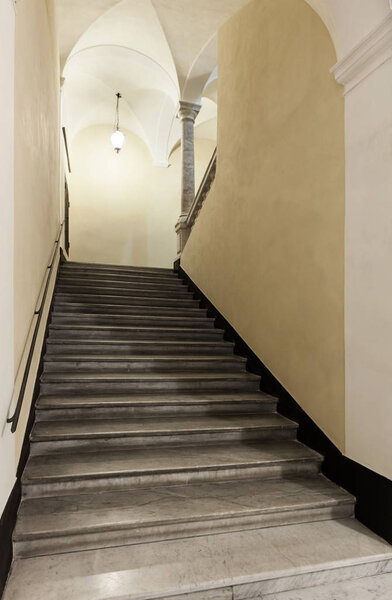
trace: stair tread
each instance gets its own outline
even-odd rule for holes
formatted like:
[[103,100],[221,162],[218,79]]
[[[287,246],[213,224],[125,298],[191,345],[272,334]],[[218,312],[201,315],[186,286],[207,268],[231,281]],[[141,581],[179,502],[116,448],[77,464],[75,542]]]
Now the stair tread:
[[218,379],[225,380],[257,380],[260,376],[245,372],[230,373],[224,372],[218,372],[216,373],[207,371],[203,372],[182,372],[172,373],[168,372],[156,373],[152,373],[148,372],[143,374],[131,373],[102,373],[78,372],[74,373],[70,372],[51,372],[43,373],[41,377],[41,382],[71,382],[102,381],[135,381],[139,380],[148,381],[190,380],[194,379],[199,380],[214,380]]
[[[62,313],[57,310],[54,314],[58,317],[77,318],[99,317],[112,318],[110,317],[117,318],[142,319],[146,320],[151,318],[165,320],[181,321],[185,321],[194,320],[196,317],[189,316],[149,315],[137,314],[127,315],[107,313],[103,315],[94,313],[88,313],[68,312]],[[213,321],[215,319],[204,316],[201,320],[205,320],[209,322]]]
[[[149,309],[160,310],[164,316],[165,313],[172,314],[178,314],[179,309],[176,307],[168,307],[164,306],[160,307],[150,307],[143,305],[133,305],[99,304],[88,302],[83,303],[81,302],[70,302],[58,300],[54,302],[54,312],[57,313],[62,311],[60,309],[69,308],[67,309],[74,308],[76,313],[78,309],[89,309],[91,310],[102,309],[106,312],[97,314],[114,314],[111,311],[117,312],[119,308],[125,310],[131,310],[133,314],[137,314],[135,311],[143,309],[144,312]],[[207,308],[201,308],[196,306],[194,307],[182,308],[180,310],[190,314],[195,317],[204,318],[207,312]],[[119,314],[129,314],[124,312]],[[90,314],[96,314],[93,312]]]
[[98,297],[100,301],[94,300],[94,304],[99,304],[106,305],[114,300],[124,300],[126,299],[132,301],[142,302],[148,306],[151,301],[158,306],[163,302],[168,302],[173,303],[174,306],[187,304],[195,307],[199,305],[199,301],[190,296],[185,298],[150,296],[134,296],[131,294],[124,294],[120,296],[113,294],[102,294],[98,293],[94,294],[81,292],[69,291],[59,291],[56,289],[54,293],[55,299],[77,298],[91,302],[93,297]]
[[237,516],[317,508],[342,504],[353,504],[353,497],[321,476],[310,479],[300,478],[264,481],[250,480],[196,484],[77,495],[27,499],[22,502],[13,539],[23,539],[64,535],[91,531],[114,530],[126,527],[142,527],[148,525],[158,525],[166,522],[177,523],[222,517],[228,518]]
[[93,338],[94,339],[85,338],[87,339],[79,338],[77,340],[58,338],[48,338],[47,344],[67,344],[71,345],[90,344],[98,345],[102,344],[107,345],[113,344],[121,346],[121,345],[134,344],[145,346],[154,346],[157,344],[169,345],[175,347],[179,344],[191,347],[193,346],[206,348],[211,347],[226,347],[233,344],[232,342],[219,340],[183,340],[179,341],[155,339],[152,338],[147,340],[128,340],[124,339],[116,340]]
[[214,394],[198,393],[187,394],[185,393],[175,393],[167,394],[163,393],[152,395],[143,394],[139,395],[135,394],[129,395],[91,395],[79,396],[75,395],[69,396],[64,395],[58,396],[39,396],[36,405],[38,409],[53,408],[88,407],[115,406],[132,406],[165,405],[198,404],[235,403],[248,402],[273,403],[278,402],[276,398],[262,392],[238,392],[232,393],[228,392],[227,394],[218,393]]
[[86,285],[116,284],[114,286],[128,284],[136,285],[137,287],[158,288],[178,289],[187,291],[187,288],[181,280],[175,278],[171,279],[163,279],[151,280],[151,278],[146,278],[133,276],[125,277],[126,276],[118,277],[113,275],[100,277],[99,275],[92,276],[86,278],[84,274],[78,275],[74,273],[68,273],[60,272],[58,280],[60,284],[63,283],[68,283]]
[[[167,324],[169,328],[171,325],[180,326],[184,329],[193,328],[213,328],[214,324],[214,319],[206,317],[202,318],[189,316],[155,315],[131,314],[106,314],[66,312],[64,313],[58,312],[54,312],[52,316],[52,324],[64,324],[66,323],[58,323],[59,319],[67,320],[66,324],[71,326],[77,325],[89,320],[95,320],[99,321],[106,320],[113,320],[113,323],[120,322],[135,322],[139,325],[147,324],[152,321],[158,324]],[[95,326],[95,323],[90,324]]]
[[104,263],[90,263],[86,262],[74,261],[66,261],[68,262],[61,266],[62,269],[69,269],[76,268],[87,269],[87,270],[91,268],[96,269],[98,268],[104,270],[110,269],[115,270],[120,272],[127,271],[135,272],[158,273],[163,273],[171,275],[176,276],[172,268],[154,267],[150,267],[127,265],[123,265]]
[[31,433],[31,441],[39,441],[63,439],[83,439],[103,437],[167,435],[182,433],[209,432],[244,431],[267,429],[295,429],[297,424],[276,413],[263,415],[253,414],[242,415],[177,417],[156,418],[152,417],[123,419],[89,419],[46,421],[36,422]]
[[[94,283],[90,285],[88,280],[82,283],[71,281],[58,280],[57,289],[60,293],[66,290],[84,290],[79,293],[98,293],[101,291],[111,294],[117,294],[121,291],[125,291],[128,293],[123,295],[132,295],[132,292],[137,292],[141,291],[146,294],[153,294],[155,298],[162,294],[162,297],[185,298],[189,297],[192,298],[192,293],[185,286],[177,288],[171,287],[164,288],[162,287],[151,285],[151,288],[146,285],[142,285],[135,283],[133,286],[129,285],[121,287],[122,282],[118,282],[117,286],[106,285]],[[141,296],[139,292],[137,297]]]
[[150,360],[158,362],[191,361],[197,362],[207,360],[213,362],[226,362],[233,363],[231,362],[246,363],[246,358],[234,355],[186,355],[188,356],[174,354],[168,355],[130,355],[124,354],[118,355],[114,354],[108,355],[100,354],[99,356],[94,355],[54,354],[45,355],[45,361],[51,362],[68,361],[66,362],[76,361],[87,362],[85,361],[100,362],[127,362],[131,361],[136,362],[144,362]]
[[52,330],[57,329],[67,331],[70,329],[75,329],[88,331],[98,329],[104,331],[108,331],[112,330],[119,331],[123,330],[136,331],[154,331],[158,332],[163,331],[171,331],[176,332],[183,331],[188,333],[191,332],[208,332],[209,334],[214,333],[217,335],[223,335],[223,330],[215,328],[204,328],[190,327],[186,328],[180,327],[158,327],[136,326],[127,326],[105,325],[94,325],[92,324],[88,325],[74,324],[70,323],[68,324],[50,324],[49,327]]
[[257,443],[208,444],[188,446],[180,446],[160,448],[152,447],[140,448],[136,447],[124,449],[89,452],[77,452],[70,454],[52,454],[32,456],[28,460],[22,479],[24,483],[33,483],[37,481],[68,480],[115,476],[121,474],[165,473],[172,472],[197,471],[201,469],[212,469],[253,465],[279,464],[294,461],[321,461],[321,456],[297,441],[285,440],[277,442],[270,440]]
[[29,600],[39,600],[43,598],[96,600],[105,598],[135,600],[150,598],[162,598],[199,591],[207,599],[208,590],[215,590],[215,597],[225,597],[220,592],[228,591],[227,597],[233,598],[232,586],[240,586],[235,591],[237,598],[254,597],[292,588],[294,576],[307,576],[306,585],[351,579],[366,574],[379,574],[392,558],[391,546],[350,518],[341,520],[307,523],[175,540],[121,547],[18,560],[14,563],[4,599],[22,598],[27,589]]

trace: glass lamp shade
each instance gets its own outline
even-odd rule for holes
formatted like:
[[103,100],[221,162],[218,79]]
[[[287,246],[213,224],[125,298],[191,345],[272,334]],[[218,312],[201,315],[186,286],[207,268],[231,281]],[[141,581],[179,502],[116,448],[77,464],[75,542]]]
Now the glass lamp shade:
[[114,149],[118,154],[121,149],[122,149],[125,137],[123,133],[119,130],[117,129],[112,133],[111,138],[111,142]]

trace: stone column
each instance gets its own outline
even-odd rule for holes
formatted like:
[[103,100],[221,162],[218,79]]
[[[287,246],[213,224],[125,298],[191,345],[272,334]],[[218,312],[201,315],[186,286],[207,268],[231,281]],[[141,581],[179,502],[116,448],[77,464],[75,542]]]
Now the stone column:
[[176,225],[176,229],[178,236],[178,254],[181,254],[187,240],[188,234],[186,223],[187,217],[195,197],[194,149],[194,123],[201,106],[199,105],[184,101],[180,101],[179,115],[182,123],[181,154],[182,168],[181,199],[181,214],[179,220]]

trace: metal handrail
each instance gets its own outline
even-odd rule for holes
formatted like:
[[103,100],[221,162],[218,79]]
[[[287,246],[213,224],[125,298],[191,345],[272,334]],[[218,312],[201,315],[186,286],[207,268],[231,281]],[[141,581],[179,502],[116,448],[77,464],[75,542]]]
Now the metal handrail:
[[38,309],[35,309],[34,316],[38,315],[33,334],[28,356],[18,397],[14,413],[11,417],[7,418],[7,423],[12,423],[11,430],[12,434],[16,431],[24,398],[26,388],[29,377],[31,365],[35,349],[35,346],[39,330],[50,281],[52,276],[53,268],[59,247],[64,221],[60,225],[59,235],[55,241],[55,246],[52,258],[47,268],[47,279],[41,301]]
[[210,190],[212,184],[215,178],[216,171],[217,153],[217,148],[215,148],[201,183],[198,189],[197,193],[187,216],[187,224],[190,229],[193,225],[204,201]]

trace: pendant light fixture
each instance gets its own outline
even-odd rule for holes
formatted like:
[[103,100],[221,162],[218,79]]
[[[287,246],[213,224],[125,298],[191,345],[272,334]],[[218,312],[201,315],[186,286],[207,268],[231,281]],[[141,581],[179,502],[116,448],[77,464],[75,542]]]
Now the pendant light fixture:
[[120,98],[122,97],[119,91],[116,95],[117,100],[116,103],[116,118],[113,132],[110,139],[113,147],[117,155],[120,151],[122,149],[125,137],[123,133],[119,130],[119,106]]

